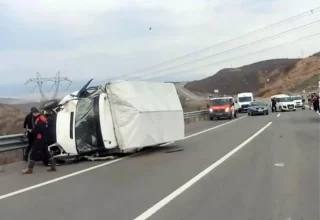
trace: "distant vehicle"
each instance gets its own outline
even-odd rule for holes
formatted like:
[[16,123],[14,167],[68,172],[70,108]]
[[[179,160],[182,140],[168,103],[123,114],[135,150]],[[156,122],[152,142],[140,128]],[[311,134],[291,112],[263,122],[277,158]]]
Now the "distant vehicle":
[[248,115],[268,115],[269,113],[269,108],[268,104],[262,102],[254,101],[252,102],[250,102],[248,109]]
[[277,103],[276,102],[276,107],[278,111],[296,111],[296,105],[292,98],[288,95],[284,94],[279,94],[271,97],[271,98],[275,98]]
[[235,106],[235,101],[233,97],[229,97],[225,96],[227,97],[223,97],[211,98],[210,101],[210,105],[208,105],[210,113],[210,120],[224,118],[230,118],[228,119],[236,118],[237,116],[237,109]]
[[245,92],[247,93],[239,93],[237,96],[237,101],[239,105],[239,109],[238,112],[240,112],[247,111],[247,110],[249,106],[250,102],[254,101],[253,93],[249,92]]
[[294,95],[296,96],[291,96],[292,100],[294,101],[297,108],[302,108],[303,106],[303,99],[301,95]]

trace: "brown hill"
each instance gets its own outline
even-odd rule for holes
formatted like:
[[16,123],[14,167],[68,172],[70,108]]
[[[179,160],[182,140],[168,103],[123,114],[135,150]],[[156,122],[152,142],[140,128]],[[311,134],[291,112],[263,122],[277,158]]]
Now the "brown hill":
[[35,103],[15,104],[11,105],[7,104],[1,104],[0,102],[0,136],[2,135],[6,135],[23,133],[23,126],[24,118],[28,112],[30,112],[31,107],[35,107],[39,108],[41,102],[37,102]]
[[277,93],[300,93],[304,90],[307,92],[313,92],[317,90],[318,86],[318,82],[320,79],[320,52],[312,56],[301,60],[289,68],[288,71],[283,74],[281,74],[275,82],[271,84],[267,84],[259,91],[258,96],[264,97],[268,97]]
[[23,124],[24,118],[26,114],[25,112],[19,109],[9,105],[1,104],[0,105],[0,135],[7,135],[12,134],[23,133]]
[[293,65],[299,61],[299,59],[273,59],[259,62],[237,68],[231,68],[223,69],[218,72],[214,75],[204,79],[197,81],[187,83],[185,87],[190,90],[196,92],[205,92],[214,93],[214,89],[218,89],[220,94],[236,94],[242,92],[246,92],[251,91],[254,93],[258,93],[260,89],[264,87],[265,82],[269,79],[269,83],[276,81],[280,74],[284,72],[287,68]]

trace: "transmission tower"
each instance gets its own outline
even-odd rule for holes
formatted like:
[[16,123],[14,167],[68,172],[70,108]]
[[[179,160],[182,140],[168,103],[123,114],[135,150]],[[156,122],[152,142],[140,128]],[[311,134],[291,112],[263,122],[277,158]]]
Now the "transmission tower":
[[24,84],[26,85],[30,83],[36,83],[36,85],[32,90],[32,92],[38,87],[41,97],[41,101],[45,101],[48,100],[48,99],[44,93],[43,90],[43,84],[46,82],[52,82],[53,84],[51,88],[50,88],[48,92],[50,92],[55,86],[55,90],[52,98],[50,99],[56,99],[59,91],[59,89],[61,82],[69,82],[68,89],[72,82],[71,80],[70,80],[66,77],[60,77],[60,72],[57,73],[55,77],[45,78],[41,77],[40,73],[37,72],[37,77],[28,79]]

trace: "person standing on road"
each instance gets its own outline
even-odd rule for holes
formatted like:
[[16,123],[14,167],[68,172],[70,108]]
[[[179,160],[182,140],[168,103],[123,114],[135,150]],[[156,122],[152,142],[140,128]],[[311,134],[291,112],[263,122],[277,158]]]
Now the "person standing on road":
[[35,124],[34,128],[31,132],[36,136],[36,138],[33,144],[31,151],[29,164],[27,169],[23,170],[22,171],[23,174],[31,174],[33,173],[33,169],[36,161],[41,160],[47,160],[51,163],[51,168],[47,171],[56,171],[55,162],[55,161],[51,156],[48,150],[47,142],[48,138],[48,130],[47,119],[42,115],[40,113],[38,109],[34,108],[32,111],[33,116],[35,119]]
[[272,112],[277,112],[276,103],[276,99],[274,98],[271,99],[272,107]]
[[315,112],[320,112],[319,107],[319,98],[318,94],[314,93],[313,98],[312,102],[313,100],[313,107]]
[[32,147],[33,143],[35,139],[34,135],[31,132],[32,129],[34,129],[35,122],[34,119],[32,112],[33,110],[34,112],[35,107],[32,107],[30,113],[27,115],[26,116],[24,122],[23,127],[25,131],[25,133],[28,139],[28,146],[25,152],[24,159],[27,163],[29,155],[29,154]]
[[320,112],[319,107],[319,95],[315,93],[314,96],[315,96],[314,101],[316,109],[315,110],[316,112]]

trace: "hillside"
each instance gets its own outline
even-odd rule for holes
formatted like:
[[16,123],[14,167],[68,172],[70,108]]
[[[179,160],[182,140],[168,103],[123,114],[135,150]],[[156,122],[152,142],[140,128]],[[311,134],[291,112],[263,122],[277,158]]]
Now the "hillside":
[[0,105],[0,135],[4,135],[22,133],[23,131],[23,124],[24,118],[26,114],[25,112],[19,109],[9,105],[1,104]]
[[258,93],[260,89],[264,87],[264,84],[268,78],[270,83],[276,80],[282,72],[283,72],[290,66],[295,64],[300,59],[274,59],[272,60],[268,60],[255,63],[237,68],[231,68],[223,69],[218,72],[214,75],[204,79],[197,81],[187,83],[185,87],[190,90],[196,92],[205,92],[214,93],[214,89],[218,89],[220,94],[236,94],[242,92],[251,91],[255,93]]
[[280,75],[277,80],[271,84],[267,84],[259,91],[258,96],[263,97],[268,97],[277,93],[283,92],[286,93],[300,93],[304,90],[307,92],[312,92],[317,90],[318,86],[318,82],[320,79],[320,52],[312,56],[301,60],[289,68],[288,71]]
[[37,107],[41,106],[39,102],[35,103],[17,104],[10,105],[6,104],[1,104],[0,102],[0,136],[5,135],[21,133],[23,132],[23,124],[24,118],[33,106]]

